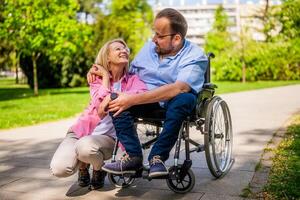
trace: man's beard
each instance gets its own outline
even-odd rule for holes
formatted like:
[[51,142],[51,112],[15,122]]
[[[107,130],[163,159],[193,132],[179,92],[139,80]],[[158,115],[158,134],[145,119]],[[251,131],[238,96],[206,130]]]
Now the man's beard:
[[174,47],[170,45],[169,48],[165,49],[160,48],[156,43],[156,45],[155,50],[157,54],[162,55],[168,55],[172,53],[174,49]]

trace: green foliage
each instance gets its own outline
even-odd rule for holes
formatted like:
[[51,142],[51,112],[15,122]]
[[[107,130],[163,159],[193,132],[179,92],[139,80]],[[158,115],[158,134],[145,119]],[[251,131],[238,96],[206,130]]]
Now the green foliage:
[[300,39],[296,39],[286,42],[281,42],[279,41],[275,43],[271,42],[265,43],[260,43],[252,42],[252,44],[248,45],[248,49],[246,51],[246,62],[248,67],[247,70],[247,76],[248,80],[299,80],[300,74],[299,64],[300,58]]
[[283,0],[283,3],[280,10],[277,13],[278,18],[282,26],[281,31],[282,35],[284,35],[285,39],[290,39],[299,38],[300,34],[300,0]]
[[270,174],[267,186],[264,189],[269,199],[300,199],[300,181],[300,145],[300,115],[297,115],[292,125],[288,127],[287,136],[280,144],[278,148],[275,151],[275,156],[273,159],[273,163]]
[[224,9],[222,5],[219,5],[215,12],[215,21],[213,25],[213,30],[221,32],[227,32],[227,28],[229,24],[228,20],[228,16],[227,15],[224,11]]
[[153,19],[152,8],[148,5],[146,0],[126,0],[122,1],[112,0],[108,8],[110,12],[109,14],[98,19],[96,26],[95,32],[98,37],[96,40],[97,48],[98,49],[107,41],[114,38],[123,38],[127,43],[132,53],[130,57],[132,59],[142,46],[149,37],[151,32],[150,27]]
[[[136,0],[114,1],[109,1],[110,4],[103,13],[103,5],[99,6],[102,0],[90,0],[84,1],[68,0],[64,1],[58,0],[0,0],[0,69],[16,68],[13,65],[20,62],[21,67],[28,78],[28,83],[33,87],[35,74],[33,69],[36,62],[37,70],[37,75],[39,82],[39,87],[43,88],[48,87],[71,87],[86,84],[86,74],[101,46],[109,39],[121,37],[127,42],[132,52],[131,59],[136,54],[143,44],[148,39],[150,32],[150,23],[152,23],[152,10],[145,0],[140,1]],[[77,14],[84,14],[86,18],[84,22],[77,20]],[[88,24],[87,17],[92,15],[94,23]],[[14,58],[9,54],[14,53]]]
[[231,38],[231,36],[227,30],[227,28],[229,24],[228,17],[224,10],[224,9],[221,4],[216,10],[215,13],[215,19],[212,30],[208,32],[206,36],[206,40],[205,47],[206,52],[213,52],[216,54],[220,54],[225,51],[230,51],[232,48],[234,43],[233,42]]
[[78,0],[79,6],[80,6],[79,11],[81,13],[85,13],[85,17],[89,16],[87,15],[92,15],[94,17],[99,14],[101,14],[101,11],[98,5],[103,2],[101,1],[103,0]]
[[[0,32],[0,38],[5,39],[12,42],[13,49],[22,55],[21,59],[31,58],[31,61],[21,61],[25,65],[20,66],[23,68],[31,86],[33,85],[32,64],[37,60],[38,76],[41,88],[47,86],[42,84],[46,74],[38,71],[48,72],[43,68],[54,69],[56,77],[60,74],[67,76],[64,72],[58,72],[60,68],[69,72],[68,76],[72,76],[75,74],[80,74],[80,66],[77,62],[82,63],[86,59],[85,55],[84,46],[91,42],[90,37],[92,33],[91,28],[85,24],[81,24],[77,21],[76,16],[79,7],[75,0],[62,1],[58,0],[53,1],[45,0],[17,0],[13,1],[5,1],[4,10],[4,21],[1,25],[1,30],[9,30]],[[65,82],[70,82],[73,78],[65,77],[57,77],[56,79],[51,79],[56,81],[52,85],[60,86],[60,78],[69,80]],[[62,62],[67,59],[72,60],[72,63]],[[68,84],[62,83],[63,87]]]
[[[267,41],[263,42],[258,42],[251,39],[247,32],[242,31],[238,41],[231,40],[226,28],[227,23],[225,14],[222,14],[222,9],[218,8],[215,14],[215,22],[212,29],[207,35],[205,49],[208,52],[213,52],[216,54],[216,58],[212,60],[212,68],[213,76],[215,80],[222,80],[241,81],[243,77],[243,65],[245,68],[245,77],[247,81],[268,80],[300,80],[300,40],[299,34],[300,26],[299,19],[300,7],[299,0],[293,1],[288,0],[283,3],[281,7],[275,7],[265,14],[264,30],[262,30],[266,35]],[[275,28],[282,27],[279,35],[272,36],[271,33]]]

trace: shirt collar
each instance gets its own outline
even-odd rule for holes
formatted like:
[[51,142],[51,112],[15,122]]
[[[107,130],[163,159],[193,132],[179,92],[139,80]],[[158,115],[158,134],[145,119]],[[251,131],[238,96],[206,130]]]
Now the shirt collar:
[[[121,77],[120,82],[126,81],[127,83],[129,76],[129,74],[125,72],[127,71],[124,70],[124,75]],[[110,72],[109,75],[110,80],[111,84],[113,81],[112,80],[112,76]]]
[[172,60],[181,55],[181,54],[186,47],[187,45],[186,39],[184,39],[182,48],[173,56],[169,56],[165,58]]

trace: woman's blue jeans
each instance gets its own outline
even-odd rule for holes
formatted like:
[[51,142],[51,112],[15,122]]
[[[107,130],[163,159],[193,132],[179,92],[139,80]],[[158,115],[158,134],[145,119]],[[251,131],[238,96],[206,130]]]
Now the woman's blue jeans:
[[142,157],[142,151],[140,142],[138,138],[136,130],[134,124],[134,117],[153,117],[153,111],[158,110],[165,109],[165,116],[161,116],[160,118],[166,117],[165,118],[162,131],[159,136],[158,139],[153,146],[149,155],[148,160],[151,160],[154,155],[159,155],[163,161],[167,160],[170,152],[174,145],[175,145],[182,122],[191,114],[196,105],[196,95],[192,93],[181,93],[168,101],[164,104],[164,108],[161,108],[158,103],[140,105],[134,106],[123,112],[117,116],[113,118],[113,121],[119,141],[123,144],[126,150],[130,157]]

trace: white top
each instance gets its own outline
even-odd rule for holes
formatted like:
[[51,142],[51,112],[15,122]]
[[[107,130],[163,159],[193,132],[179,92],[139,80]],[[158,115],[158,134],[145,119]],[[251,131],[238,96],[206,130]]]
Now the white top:
[[[116,133],[111,116],[108,114],[107,114],[96,127],[92,133],[90,134],[93,135],[106,135],[110,136],[114,138],[116,138]],[[113,82],[113,87],[114,91],[120,91],[121,89],[121,81],[119,81],[114,83]]]

